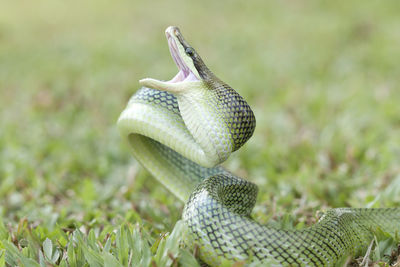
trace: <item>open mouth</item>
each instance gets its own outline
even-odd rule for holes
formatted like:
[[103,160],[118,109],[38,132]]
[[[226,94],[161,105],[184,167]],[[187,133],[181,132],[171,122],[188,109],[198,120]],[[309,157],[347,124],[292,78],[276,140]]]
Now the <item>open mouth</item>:
[[171,35],[169,32],[166,32],[167,39],[170,52],[173,59],[179,70],[175,77],[168,81],[170,83],[174,83],[190,81],[197,81],[199,80],[193,73],[180,55],[178,46],[175,40]]

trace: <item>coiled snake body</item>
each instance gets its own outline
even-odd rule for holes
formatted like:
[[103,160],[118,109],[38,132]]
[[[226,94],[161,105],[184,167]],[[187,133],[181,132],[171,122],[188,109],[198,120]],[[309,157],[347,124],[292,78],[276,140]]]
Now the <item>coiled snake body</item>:
[[254,221],[250,215],[256,200],[257,186],[230,173],[218,165],[229,157],[231,153],[241,147],[252,135],[256,124],[254,114],[244,99],[234,90],[215,76],[206,66],[197,53],[183,38],[178,28],[168,27],[166,33],[171,54],[179,70],[178,74],[171,80],[166,82],[148,78],[140,81],[143,86],[130,100],[117,122],[121,134],[128,140],[132,153],[146,169],[180,199],[186,202],[183,214],[183,219],[189,231],[192,240],[198,244],[200,249],[200,258],[209,265],[218,266],[223,258],[234,261],[251,259],[267,262],[271,261],[286,266],[333,266],[349,255],[356,255],[365,251],[373,238],[373,231],[379,227],[389,232],[400,231],[400,208],[375,209],[338,208],[327,211],[317,224],[302,230],[284,230],[262,225]]

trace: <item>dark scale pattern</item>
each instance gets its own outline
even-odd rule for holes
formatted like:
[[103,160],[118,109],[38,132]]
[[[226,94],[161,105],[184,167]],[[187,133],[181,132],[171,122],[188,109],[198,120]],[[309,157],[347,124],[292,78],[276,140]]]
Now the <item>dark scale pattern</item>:
[[176,97],[172,94],[168,92],[162,91],[157,90],[145,87],[143,87],[137,91],[133,96],[129,102],[129,103],[133,102],[137,102],[147,104],[155,104],[155,105],[163,107],[171,111],[176,114],[180,114],[178,103]]
[[218,101],[219,107],[226,124],[230,130],[231,137],[233,141],[234,146],[233,151],[235,151],[241,147],[252,135],[254,131],[256,124],[256,120],[254,115],[250,107],[244,99],[234,90],[228,85],[220,82],[214,83],[210,82],[209,86],[214,92]]
[[160,156],[172,166],[182,172],[185,177],[190,178],[198,183],[210,176],[222,173],[229,173],[221,167],[207,168],[203,167],[188,159],[184,157],[175,151],[168,147],[158,142],[159,141],[152,140],[152,141],[160,154]]
[[357,255],[364,252],[373,238],[373,231],[379,227],[392,232],[400,228],[400,210],[396,208],[388,209],[363,209],[341,208],[329,210],[318,223],[309,228],[296,231],[283,230],[261,225],[255,222],[248,216],[255,202],[257,190],[256,185],[230,174],[218,174],[204,180],[193,192],[184,209],[183,217],[194,237],[195,241],[199,243],[201,248],[208,248],[212,246],[213,256],[208,255],[210,265],[218,265],[218,256],[234,260],[240,260],[251,255],[261,261],[273,259],[285,266],[333,266],[337,261],[350,254]]
[[209,192],[210,196],[216,199],[221,200],[223,205],[233,212],[243,215],[248,216],[250,215],[249,211],[251,211],[255,205],[258,189],[256,185],[241,179],[231,179],[231,177],[235,177],[231,174],[227,172],[221,174],[212,176],[213,181],[218,180],[218,186],[215,186],[215,183],[206,183],[206,190]]

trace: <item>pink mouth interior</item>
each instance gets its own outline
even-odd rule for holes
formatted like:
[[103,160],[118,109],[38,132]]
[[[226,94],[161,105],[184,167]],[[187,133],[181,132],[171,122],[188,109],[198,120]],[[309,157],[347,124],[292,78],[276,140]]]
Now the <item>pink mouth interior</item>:
[[198,79],[192,72],[181,57],[179,53],[179,50],[177,45],[175,41],[169,33],[167,33],[167,37],[169,48],[171,55],[177,66],[179,70],[175,77],[173,78],[169,81],[167,82],[173,83],[191,81],[198,81]]

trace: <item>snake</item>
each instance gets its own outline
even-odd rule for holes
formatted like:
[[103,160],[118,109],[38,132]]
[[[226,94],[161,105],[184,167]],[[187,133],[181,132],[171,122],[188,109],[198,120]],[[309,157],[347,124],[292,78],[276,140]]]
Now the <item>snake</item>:
[[198,248],[198,256],[202,262],[210,266],[218,266],[225,261],[232,262],[251,262],[272,263],[278,266],[335,266],[350,256],[363,255],[374,238],[374,233],[379,229],[396,234],[400,229],[400,208],[335,208],[326,210],[316,223],[303,229],[281,229],[277,226],[263,225],[253,219],[251,213],[256,203],[258,188],[255,184],[231,173],[220,165],[233,153],[240,148],[254,133],[256,121],[253,111],[243,97],[209,70],[197,52],[183,37],[178,27],[170,26],[165,32],[171,55],[178,69],[178,73],[168,81],[146,78],[139,81],[142,87],[130,98],[117,123],[120,134],[125,139],[132,154],[144,168],[180,200],[185,203],[183,210],[182,219],[188,233],[187,241]]

